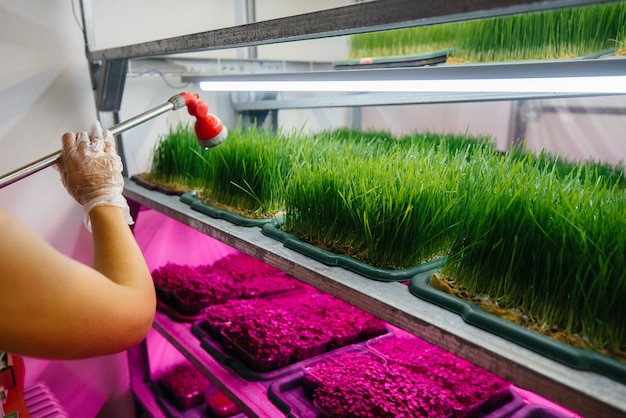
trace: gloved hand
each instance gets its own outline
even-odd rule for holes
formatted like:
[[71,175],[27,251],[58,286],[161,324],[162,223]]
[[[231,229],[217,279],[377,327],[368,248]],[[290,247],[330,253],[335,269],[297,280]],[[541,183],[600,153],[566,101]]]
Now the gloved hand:
[[121,159],[116,151],[114,138],[109,131],[103,131],[97,120],[92,126],[89,132],[65,133],[62,138],[62,149],[59,163],[55,166],[61,175],[61,181],[69,193],[79,204],[83,205],[84,225],[91,232],[89,213],[95,206],[116,206],[124,209],[126,219],[129,225],[133,223],[128,204],[122,193],[123,189],[122,164]]

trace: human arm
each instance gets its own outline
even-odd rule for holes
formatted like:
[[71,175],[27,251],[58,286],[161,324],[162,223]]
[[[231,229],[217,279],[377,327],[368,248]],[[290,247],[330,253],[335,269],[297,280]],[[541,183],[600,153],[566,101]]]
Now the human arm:
[[[0,209],[0,350],[28,356],[61,359],[82,358],[115,353],[126,349],[142,340],[150,329],[156,305],[153,283],[144,259],[128,225],[127,210],[117,205],[122,190],[116,192],[112,205],[105,199],[101,205],[94,206],[87,214],[91,224],[93,239],[94,264],[92,268],[63,255],[8,213]],[[72,164],[67,161],[61,171],[68,192],[74,185],[78,196],[70,192],[82,204],[85,190],[93,198],[101,197],[96,190],[108,190],[97,185],[97,181],[112,182],[105,177],[95,180],[91,178],[86,186],[80,184],[87,176],[72,168]],[[71,148],[76,137],[66,133],[63,138],[65,151]],[[68,168],[73,175],[67,176],[62,173]],[[108,174],[117,182],[118,174]]]
[[94,268],[89,267],[60,253],[9,214],[0,210],[0,253],[3,260],[0,266],[0,349],[27,356],[62,359],[82,358],[110,354],[124,350],[141,341],[150,328],[156,304],[152,279],[120,208],[103,206],[92,210],[94,253]]

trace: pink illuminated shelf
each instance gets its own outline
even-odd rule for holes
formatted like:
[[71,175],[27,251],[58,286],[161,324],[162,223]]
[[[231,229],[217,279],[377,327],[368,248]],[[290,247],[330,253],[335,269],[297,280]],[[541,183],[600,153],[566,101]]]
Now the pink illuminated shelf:
[[158,404],[155,396],[149,386],[149,383],[142,382],[138,382],[133,384],[133,391],[136,399],[141,405],[145,409],[150,412],[150,416],[153,418],[168,418],[165,414],[161,409]]
[[179,351],[221,391],[227,396],[249,417],[264,417],[273,418],[285,415],[267,398],[267,386],[260,382],[249,381],[241,377],[234,371],[224,366],[209,354],[200,344],[200,340],[191,333],[191,323],[185,322],[176,322],[170,319],[165,313],[157,312],[154,321],[154,328]]

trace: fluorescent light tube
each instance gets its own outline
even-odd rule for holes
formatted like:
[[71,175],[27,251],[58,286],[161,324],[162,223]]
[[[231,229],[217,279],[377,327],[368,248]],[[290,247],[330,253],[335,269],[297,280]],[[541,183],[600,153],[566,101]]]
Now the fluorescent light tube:
[[626,94],[626,76],[581,76],[574,77],[516,78],[490,79],[410,80],[332,80],[328,81],[320,80],[276,80],[250,79],[238,81],[224,80],[200,81],[199,86],[203,91],[226,91],[230,92],[243,91],[282,91],[349,92],[444,92],[509,93],[587,93],[610,94]]

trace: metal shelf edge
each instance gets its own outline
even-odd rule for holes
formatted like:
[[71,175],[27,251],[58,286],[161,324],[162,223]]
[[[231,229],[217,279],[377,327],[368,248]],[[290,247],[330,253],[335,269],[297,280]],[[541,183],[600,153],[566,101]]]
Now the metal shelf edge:
[[355,34],[380,30],[399,29],[413,26],[426,25],[547,10],[608,2],[603,0],[493,0],[478,2],[471,0],[450,0],[443,2],[434,2],[427,0],[378,0],[280,18],[153,41],[87,52],[87,59],[92,62],[198,51],[224,49]]

